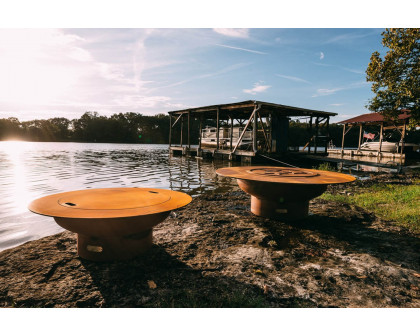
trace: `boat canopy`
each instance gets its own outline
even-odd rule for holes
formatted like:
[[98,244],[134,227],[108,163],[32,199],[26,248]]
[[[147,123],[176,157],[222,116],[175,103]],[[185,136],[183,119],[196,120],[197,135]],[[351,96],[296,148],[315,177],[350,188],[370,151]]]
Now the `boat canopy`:
[[292,117],[306,116],[311,117],[323,117],[336,116],[337,113],[321,111],[272,103],[259,101],[250,100],[241,102],[226,104],[212,105],[167,112],[171,115],[180,115],[189,113],[191,117],[200,117],[203,115],[209,119],[216,119],[217,113],[219,110],[219,120],[228,120],[229,117],[247,119],[251,114],[256,106],[260,106],[259,112],[262,117],[266,117],[271,113],[283,116]]

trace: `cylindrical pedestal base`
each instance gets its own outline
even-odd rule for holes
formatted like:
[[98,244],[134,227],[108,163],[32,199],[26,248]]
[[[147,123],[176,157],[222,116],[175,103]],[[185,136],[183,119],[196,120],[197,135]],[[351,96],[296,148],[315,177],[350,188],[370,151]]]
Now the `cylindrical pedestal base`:
[[77,249],[78,255],[82,258],[94,261],[103,261],[126,260],[131,259],[146,252],[152,245],[153,235],[153,230],[149,228],[149,230],[133,235],[122,237],[94,237],[81,234],[77,234]]
[[297,220],[302,219],[308,216],[309,205],[309,201],[295,202],[278,202],[271,200],[256,197],[251,195],[251,212],[258,216],[265,217],[273,219],[282,220]]

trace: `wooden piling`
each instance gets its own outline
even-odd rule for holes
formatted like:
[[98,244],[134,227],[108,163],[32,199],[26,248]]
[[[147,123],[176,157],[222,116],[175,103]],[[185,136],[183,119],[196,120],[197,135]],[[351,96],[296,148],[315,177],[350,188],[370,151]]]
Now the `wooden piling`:
[[327,153],[328,145],[328,143],[330,139],[329,128],[329,115],[326,119],[325,123],[326,133],[325,149],[325,153]]
[[257,152],[258,148],[257,147],[257,115],[258,114],[254,113],[253,122],[253,151],[256,152]]
[[311,150],[310,146],[312,145],[310,143],[313,137],[312,130],[313,118],[311,115],[310,119],[309,128],[309,141],[308,150],[308,154],[310,154]]
[[217,109],[217,113],[216,117],[217,129],[216,140],[217,138],[216,150],[219,150],[219,130],[220,132],[219,121],[220,121],[219,118],[220,118],[219,114],[220,110],[218,106]]
[[187,143],[188,149],[189,151],[191,146],[190,139],[190,111],[188,111],[188,116],[187,114],[188,119],[188,123],[187,127],[188,125],[187,134]]
[[379,148],[379,152],[381,152],[383,137],[383,123],[381,123],[380,126],[380,141]]
[[315,120],[315,128],[314,145],[314,154],[318,153],[317,152],[317,143],[318,133],[319,121],[319,117],[316,117]]
[[183,114],[181,114],[181,119],[180,128],[181,126],[180,135],[180,145],[182,148],[183,142]]
[[233,117],[230,116],[230,150],[232,153],[233,143],[232,145],[233,141]]
[[172,131],[172,115],[169,115],[169,127],[170,125],[169,130],[169,148],[171,147]]

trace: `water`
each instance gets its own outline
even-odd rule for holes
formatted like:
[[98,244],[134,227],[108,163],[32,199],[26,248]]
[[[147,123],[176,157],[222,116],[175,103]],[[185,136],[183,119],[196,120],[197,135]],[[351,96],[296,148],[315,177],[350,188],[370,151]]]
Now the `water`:
[[223,161],[209,161],[184,157],[171,157],[168,152],[168,145],[65,143],[11,142],[0,142],[0,251],[33,240],[63,231],[52,218],[35,214],[26,209],[31,200],[50,194],[89,188],[130,187],[148,187],[168,189],[185,192],[193,197],[212,190],[223,192],[236,186],[236,180],[218,177],[214,171],[221,167],[240,164]]

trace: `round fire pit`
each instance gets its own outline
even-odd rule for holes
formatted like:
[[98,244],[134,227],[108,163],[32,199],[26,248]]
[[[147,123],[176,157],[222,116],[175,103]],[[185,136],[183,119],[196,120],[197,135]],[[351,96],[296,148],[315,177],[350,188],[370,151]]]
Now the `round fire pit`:
[[242,167],[222,168],[217,170],[216,173],[222,176],[237,178],[237,182],[240,188],[245,192],[251,195],[251,212],[259,216],[282,220],[296,220],[304,218],[308,216],[309,200],[321,195],[326,189],[329,184],[347,183],[355,180],[355,177],[348,175],[334,172],[309,169],[263,166],[240,166]]
[[184,206],[190,203],[192,199],[188,194],[169,190],[144,188],[106,188],[104,189],[91,189],[60,193],[51,195],[34,200],[29,206],[29,210],[39,214],[53,217],[58,225],[70,231],[77,233],[77,251],[79,256],[86,259],[96,261],[123,260],[130,259],[147,251],[152,246],[152,233],[153,227],[160,223],[169,215],[170,211]]

